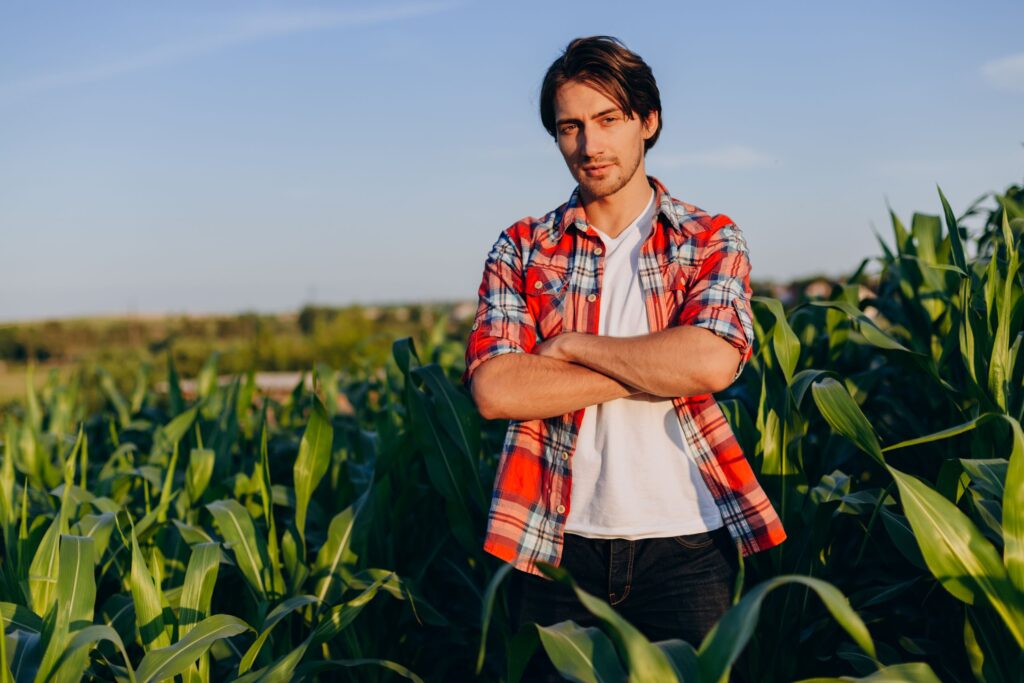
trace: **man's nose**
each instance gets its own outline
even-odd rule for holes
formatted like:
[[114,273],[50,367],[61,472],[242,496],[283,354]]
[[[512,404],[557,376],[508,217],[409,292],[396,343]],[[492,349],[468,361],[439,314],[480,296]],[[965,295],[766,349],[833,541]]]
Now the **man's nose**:
[[606,147],[607,139],[603,132],[595,125],[588,125],[583,128],[581,139],[581,151],[583,155],[588,158],[593,158],[600,157]]

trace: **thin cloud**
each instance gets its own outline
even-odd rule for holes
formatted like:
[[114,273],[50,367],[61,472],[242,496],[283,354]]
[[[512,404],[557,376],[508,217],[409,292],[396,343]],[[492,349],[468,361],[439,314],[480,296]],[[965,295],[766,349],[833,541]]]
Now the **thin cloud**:
[[728,170],[738,170],[760,168],[779,163],[778,159],[773,158],[748,146],[733,144],[705,151],[657,158],[656,160],[659,165],[669,168],[688,167]]
[[342,10],[303,10],[263,13],[241,17],[222,32],[177,43],[165,45],[109,62],[61,72],[40,75],[0,84],[0,96],[19,96],[64,87],[105,81],[122,75],[189,61],[216,52],[261,40],[309,31],[346,28],[401,21],[448,11],[462,3],[452,2],[411,2],[392,6]]
[[1018,53],[987,62],[981,68],[981,74],[986,83],[995,89],[1013,92],[1024,92],[1024,53]]

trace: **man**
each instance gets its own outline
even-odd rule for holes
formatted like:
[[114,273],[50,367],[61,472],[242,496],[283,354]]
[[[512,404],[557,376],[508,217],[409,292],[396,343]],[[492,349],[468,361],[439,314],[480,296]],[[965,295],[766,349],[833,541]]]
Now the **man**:
[[729,605],[740,553],[747,555],[778,545],[787,537],[776,513],[755,478],[712,394],[726,388],[738,377],[752,352],[748,249],[739,230],[726,215],[712,215],[672,197],[659,181],[646,175],[645,154],[655,143],[662,127],[660,95],[649,65],[614,38],[598,36],[573,40],[545,74],[540,97],[540,115],[578,185],[566,203],[540,218],[525,218],[501,233],[487,258],[463,376],[483,417],[511,419],[496,477],[484,549],[515,565],[514,606],[518,623],[550,624],[569,619],[585,625],[597,623],[572,594],[542,575],[535,563],[542,561],[567,568],[584,590],[604,598],[651,639],[682,638],[696,646]]

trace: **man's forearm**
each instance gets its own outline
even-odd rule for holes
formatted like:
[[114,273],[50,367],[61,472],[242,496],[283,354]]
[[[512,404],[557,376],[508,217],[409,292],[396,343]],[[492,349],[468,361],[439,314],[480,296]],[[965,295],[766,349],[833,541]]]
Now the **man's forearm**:
[[668,397],[692,396],[720,391],[727,387],[738,365],[740,353],[732,345],[707,329],[691,326],[679,326],[644,335],[629,337],[613,337],[575,333],[559,351],[565,354],[565,359],[577,363],[655,396]]
[[476,369],[471,382],[471,392],[482,415],[490,419],[504,418],[522,420],[547,418],[565,414],[576,410],[638,393],[636,389],[585,366],[562,360],[524,353],[509,353],[487,360]]

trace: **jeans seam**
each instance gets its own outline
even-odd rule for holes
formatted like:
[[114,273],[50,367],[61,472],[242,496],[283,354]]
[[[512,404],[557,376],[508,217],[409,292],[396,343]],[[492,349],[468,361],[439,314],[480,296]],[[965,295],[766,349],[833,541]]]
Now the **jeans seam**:
[[627,567],[626,584],[621,598],[615,601],[609,602],[612,606],[620,604],[627,599],[630,593],[632,578],[632,571],[634,556],[635,541],[628,541],[629,545],[629,557]]
[[707,541],[694,543],[689,541],[682,541],[680,536],[672,537],[672,540],[678,545],[689,550],[697,550],[706,548],[714,544],[714,539],[710,537],[706,540]]
[[613,591],[613,578],[614,556],[615,545],[614,544],[614,540],[608,540],[608,549],[609,553],[608,558],[608,584],[607,591],[610,604],[614,604],[612,596],[616,594]]

